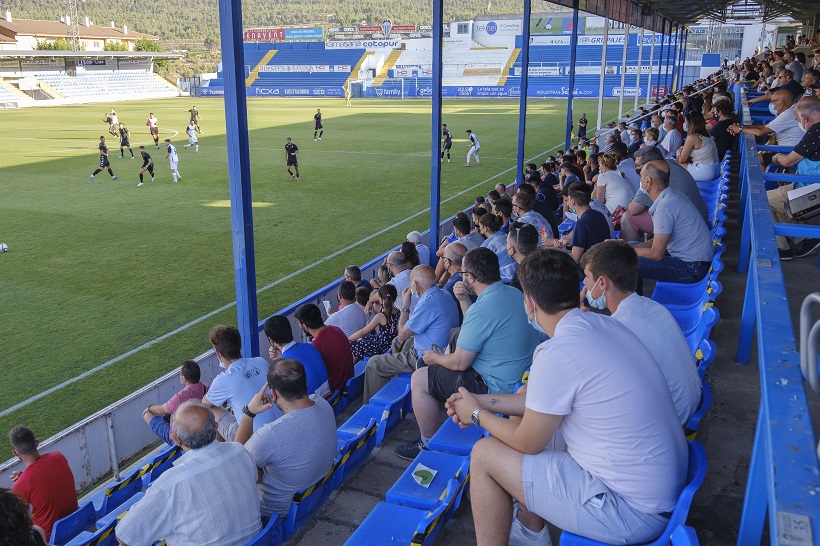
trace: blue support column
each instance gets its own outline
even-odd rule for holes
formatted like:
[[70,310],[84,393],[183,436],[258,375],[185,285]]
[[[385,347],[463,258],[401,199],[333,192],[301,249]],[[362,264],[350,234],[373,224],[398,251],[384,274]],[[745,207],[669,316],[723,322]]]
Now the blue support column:
[[685,79],[686,57],[687,53],[688,39],[688,31],[685,26],[682,31],[683,35],[683,48],[681,68],[679,83],[679,87],[683,87]]
[[664,44],[666,28],[666,19],[662,20],[662,25],[660,35],[659,65],[658,73],[655,87],[656,89],[655,95],[655,99],[658,100],[660,96],[660,90],[662,79],[661,77],[664,60]]
[[[669,25],[669,30],[666,55],[666,59],[667,66],[672,59],[672,55],[671,46],[673,38],[672,29],[672,23],[670,20]],[[667,67],[664,67],[664,73],[663,84],[666,89],[668,95],[670,90],[669,77],[670,75],[668,71]]]
[[230,194],[237,315],[237,325],[242,338],[242,355],[247,358],[259,356],[258,323],[251,187],[246,99],[241,1],[219,0],[220,27],[223,69],[229,189]]
[[[442,101],[443,47],[443,0],[433,0],[433,60],[432,123],[431,131],[430,196],[430,213],[429,244],[430,248],[438,248],[440,215],[441,147]],[[435,256],[432,252],[430,265],[434,267]]]
[[573,120],[573,105],[574,95],[576,55],[578,40],[579,6],[579,0],[573,0],[573,26],[571,36],[570,49],[571,53],[569,71],[569,83],[568,102],[566,126],[565,145],[565,149],[569,149],[571,142],[571,135]]
[[520,89],[519,124],[516,175],[516,188],[520,187],[523,181],[523,168],[525,157],[526,120],[528,87],[528,73],[530,40],[531,0],[524,0],[524,12],[521,55],[522,63]]

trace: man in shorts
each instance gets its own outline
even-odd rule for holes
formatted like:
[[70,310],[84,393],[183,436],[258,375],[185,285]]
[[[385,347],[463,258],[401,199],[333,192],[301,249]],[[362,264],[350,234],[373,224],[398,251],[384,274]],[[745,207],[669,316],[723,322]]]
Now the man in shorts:
[[[540,249],[526,258],[517,269],[527,316],[550,336],[535,351],[526,393],[473,395],[463,387],[446,402],[448,412],[458,424],[476,424],[492,434],[476,443],[471,454],[472,509],[477,535],[492,544],[550,544],[545,520],[564,530],[607,543],[633,544],[654,541],[666,526],[687,477],[687,442],[661,369],[641,340],[615,318],[579,310],[578,265],[565,253]],[[514,514],[513,499],[518,500],[518,514]],[[510,415],[508,420],[495,414]]]
[[177,183],[181,178],[181,177],[178,171],[178,158],[177,151],[174,145],[172,145],[170,139],[165,139],[165,143],[167,147],[167,151],[166,155],[164,159],[169,161],[170,167],[172,174],[173,179],[173,183]]
[[113,136],[118,138],[119,136],[117,130],[117,126],[114,122],[114,117],[109,113],[107,111],[104,115],[103,121],[109,126],[108,132]]
[[[291,137],[287,137],[285,146],[287,171],[291,176],[291,181],[295,180],[300,182],[300,175],[297,155],[299,151],[298,147],[292,143]],[[295,168],[295,177],[291,168],[291,167]]]
[[99,146],[98,145],[100,157],[99,168],[97,169],[90,175],[89,179],[93,181],[94,177],[105,168],[108,172],[114,181],[120,177],[115,176],[110,166],[108,154],[108,149],[105,140],[105,136],[101,136]]
[[[447,352],[440,354],[433,350],[420,350],[425,366],[419,364],[411,379],[413,406],[421,437],[418,441],[396,447],[396,454],[403,459],[414,460],[420,451],[428,449],[428,442],[439,427],[438,419],[439,405],[462,387],[473,393],[512,393],[515,385],[532,362],[532,353],[539,340],[537,333],[527,322],[522,292],[501,282],[499,262],[495,253],[487,248],[479,247],[467,252],[462,259],[462,280],[453,286],[453,292],[464,314],[464,322],[455,340],[455,328],[451,333],[451,340]],[[478,296],[474,304],[471,299],[472,295]]]
[[188,144],[184,145],[185,149],[192,146],[196,146],[194,147],[197,154],[199,152],[198,147],[199,146],[198,141],[196,134],[196,127],[193,121],[186,128],[186,133],[188,136]]
[[452,134],[447,128],[447,124],[442,124],[441,128],[442,130],[442,142],[441,157],[442,161],[446,152],[448,164],[451,159],[450,150],[452,146]]
[[193,124],[197,132],[201,134],[202,132],[200,128],[199,123],[200,115],[195,105],[190,109],[186,111],[190,113],[190,124]]
[[318,110],[314,116],[314,141],[317,141],[317,133],[318,135],[318,140],[321,141],[322,139],[323,132],[322,115],[320,109],[316,109]]
[[148,118],[146,124],[149,128],[150,133],[157,149],[159,149],[159,138],[158,121],[154,114],[155,113],[150,113]]
[[480,149],[480,144],[476,136],[470,129],[466,131],[468,138],[468,148],[467,161],[464,167],[470,167],[471,159],[474,155],[477,165],[481,166],[480,159],[478,153]]
[[143,164],[139,171],[139,178],[140,180],[138,186],[139,187],[143,185],[143,172],[148,171],[151,176],[152,183],[155,179],[153,170],[154,168],[153,161],[151,157],[145,150],[145,146],[140,146],[139,149],[141,156],[143,160]]
[[131,155],[131,159],[135,158],[133,151],[130,145],[130,133],[126,126],[122,123],[119,122],[118,129],[120,136],[120,144],[121,154],[119,157],[120,159],[124,158],[124,149],[127,148]]

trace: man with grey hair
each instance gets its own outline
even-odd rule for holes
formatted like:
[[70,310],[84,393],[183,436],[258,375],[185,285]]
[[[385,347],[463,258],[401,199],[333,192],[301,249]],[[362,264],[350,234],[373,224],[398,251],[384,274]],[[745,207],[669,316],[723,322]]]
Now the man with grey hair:
[[357,290],[363,287],[367,289],[369,293],[372,289],[371,285],[366,281],[362,281],[362,275],[361,270],[358,266],[354,265],[349,265],[345,268],[343,276],[344,280],[353,282]]
[[210,409],[198,401],[190,400],[180,405],[172,415],[171,438],[185,453],[149,487],[144,497],[133,506],[116,526],[116,537],[120,545],[138,546],[152,543],[161,537],[174,546],[243,546],[261,530],[260,505],[256,489],[257,469],[250,455],[240,443],[216,441],[216,421]]
[[[795,115],[801,128],[806,131],[804,136],[789,154],[780,153],[773,156],[772,163],[778,166],[788,167],[797,166],[797,174],[820,176],[820,98],[813,96],[801,98],[794,110]],[[781,260],[787,261],[797,257],[807,256],[820,248],[820,240],[814,239],[793,238],[789,239],[783,236],[775,236]],[[807,185],[804,181],[782,186],[767,192],[769,206],[773,220],[777,222],[794,223],[785,213],[785,205],[788,200],[788,191]]]
[[430,249],[423,243],[421,234],[417,231],[411,231],[407,236],[407,240],[413,244],[414,244],[419,255],[420,264],[426,265],[430,265]]
[[[369,399],[394,376],[415,371],[422,351],[428,351],[435,345],[441,347],[446,346],[450,330],[458,326],[458,314],[456,302],[447,292],[437,286],[435,272],[429,265],[418,265],[411,272],[409,285],[402,294],[402,302],[398,327],[398,336],[394,339],[390,354],[373,356],[368,361],[366,370],[363,403],[368,403]],[[419,298],[415,309],[411,309],[410,304],[413,293]],[[458,243],[453,243],[446,248],[456,245],[465,248]]]
[[700,281],[708,272],[714,253],[710,231],[697,209],[683,193],[669,187],[670,167],[666,161],[656,160],[644,164],[641,173],[641,188],[647,192],[653,203],[649,210],[654,226],[654,236],[651,240],[633,245],[639,257],[639,275],[637,293],[642,296],[643,279],[648,278],[660,281],[690,284]]
[[665,158],[674,158],[677,151],[683,143],[683,137],[677,129],[677,118],[671,114],[664,117],[664,123],[663,127],[666,132],[665,136],[661,142],[660,147],[662,150]]
[[[639,190],[627,206],[627,210],[621,218],[621,239],[628,241],[642,240],[641,233],[652,234],[654,230],[653,221],[648,211],[652,204],[652,199],[644,192]],[[708,211],[702,196],[694,179],[687,169],[671,159],[665,160],[669,168],[670,176],[669,187],[684,194],[696,208],[706,222],[708,222]],[[639,176],[643,165],[651,161],[663,160],[663,153],[655,147],[646,147],[638,150],[634,155],[635,171]]]
[[[404,254],[398,251],[394,251],[390,253],[385,261],[392,278],[387,284],[393,285],[396,289],[398,297],[401,297],[402,293],[410,285],[410,269],[408,269]],[[370,296],[371,303],[375,304],[379,302],[378,290],[374,290]],[[375,278],[370,282],[374,289],[378,289],[380,285],[379,281]],[[418,298],[414,297],[410,307],[412,310],[415,306]]]
[[[765,137],[769,135],[775,135],[778,146],[786,146],[793,147],[799,142],[805,133],[796,120],[794,109],[794,98],[788,89],[778,89],[772,95],[771,104],[775,109],[775,119],[764,125],[743,125],[735,124],[730,126],[727,130],[734,135],[744,134],[753,135],[757,137]],[[767,158],[761,157],[761,166],[765,169],[764,159],[770,160],[771,154]]]

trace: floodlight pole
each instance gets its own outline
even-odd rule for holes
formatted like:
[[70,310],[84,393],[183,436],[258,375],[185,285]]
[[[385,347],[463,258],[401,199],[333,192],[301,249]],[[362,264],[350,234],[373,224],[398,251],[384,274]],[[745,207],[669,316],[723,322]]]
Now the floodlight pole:
[[610,5],[609,0],[606,0],[605,5],[606,16],[604,20],[604,29],[602,49],[602,54],[601,71],[599,81],[599,92],[597,108],[596,135],[600,132],[603,114],[603,101],[605,90],[605,84],[607,57],[609,22],[609,13]]
[[652,80],[654,68],[654,62],[655,42],[657,34],[653,29],[652,34],[650,52],[649,69],[649,73],[647,82],[646,101],[646,107],[648,108],[650,100],[652,84]]
[[237,309],[237,324],[242,340],[242,355],[247,358],[260,356],[252,211],[251,178],[249,155],[248,125],[244,76],[244,56],[241,1],[219,0],[220,32],[223,63],[224,91],[229,188],[230,195],[235,285]]
[[685,77],[684,79],[685,74],[686,62],[688,43],[688,29],[684,26],[682,31],[683,35],[683,42],[684,40],[683,48],[681,68],[679,83],[679,87],[684,87]]
[[655,98],[658,100],[660,96],[661,78],[661,70],[663,66],[664,58],[664,45],[666,26],[666,18],[662,22],[660,37],[659,60],[659,68],[657,78]]
[[525,158],[526,117],[527,111],[528,81],[529,52],[530,48],[531,0],[524,0],[524,11],[521,54],[522,64],[520,84],[519,123],[518,142],[516,174],[516,189],[521,186],[523,179],[523,166]]
[[[442,106],[443,44],[443,0],[433,0],[433,14],[432,25],[433,29],[432,104],[431,149],[430,174],[430,213],[429,248],[438,248],[439,240],[441,164]],[[434,266],[435,255],[431,253],[429,265]]]
[[[672,53],[671,49],[672,39],[672,22],[670,19],[669,24],[669,30],[666,55],[667,61],[667,65],[672,59]],[[668,67],[665,67],[664,76],[664,86],[666,89],[668,95],[670,84],[670,76],[669,72]]]
[[573,105],[574,97],[575,75],[576,54],[578,42],[579,4],[579,0],[573,0],[573,16],[572,18],[573,26],[571,34],[569,76],[568,103],[566,123],[565,145],[565,149],[569,149],[571,142],[571,136],[573,121]]

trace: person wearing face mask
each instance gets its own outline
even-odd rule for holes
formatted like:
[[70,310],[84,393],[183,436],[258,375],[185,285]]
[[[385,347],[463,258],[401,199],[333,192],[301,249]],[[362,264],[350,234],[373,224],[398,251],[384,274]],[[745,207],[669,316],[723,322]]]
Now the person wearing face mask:
[[684,144],[678,150],[675,160],[682,165],[684,165],[696,181],[708,181],[715,180],[720,175],[720,160],[715,142],[707,130],[703,116],[699,111],[692,111],[685,116],[684,130],[687,134]]
[[[538,233],[533,226],[517,222],[512,225],[506,241],[506,249],[509,256],[519,264],[530,254],[537,250],[540,237]],[[516,272],[513,276],[509,285],[521,291],[521,285],[518,280],[516,267]]]
[[652,116],[651,127],[652,127],[658,130],[658,135],[657,140],[659,143],[663,141],[666,135],[667,130],[664,126],[663,117],[659,114],[655,114]]
[[[311,343],[319,352],[327,369],[330,390],[343,391],[347,381],[354,375],[354,360],[351,345],[347,335],[338,327],[324,324],[321,311],[317,305],[311,303],[300,306],[294,313],[294,317],[302,331],[308,336],[312,338]],[[378,290],[373,292],[378,296]]]
[[660,141],[660,133],[658,129],[654,127],[649,127],[644,133],[644,147],[653,147],[658,145]]
[[717,120],[715,124],[709,131],[711,136],[714,138],[718,153],[718,157],[723,158],[728,150],[734,145],[734,135],[728,130],[732,123],[733,108],[728,98],[714,101],[712,111],[715,119]]
[[622,241],[609,240],[595,245],[582,256],[581,263],[584,274],[584,288],[581,294],[582,301],[586,299],[590,307],[601,310],[607,309],[611,315],[634,333],[644,344],[654,358],[665,378],[681,425],[685,426],[699,405],[701,396],[701,382],[692,353],[676,320],[664,306],[635,292],[638,276],[638,258],[634,248]]
[[677,117],[674,115],[667,115],[664,119],[664,124],[663,126],[666,133],[661,142],[660,147],[664,154],[664,158],[669,158],[674,157],[678,149],[682,144],[683,140],[681,134],[677,129]]
[[[368,361],[365,373],[363,403],[367,404],[372,396],[376,393],[393,377],[403,373],[411,373],[416,370],[418,361],[423,351],[430,350],[434,344],[440,347],[446,346],[451,329],[456,328],[459,323],[457,305],[453,297],[446,291],[436,286],[435,273],[431,267],[421,264],[412,270],[410,277],[410,283],[402,295],[397,335],[393,340],[390,353],[372,356]],[[460,247],[465,248],[459,243],[453,243],[446,248],[448,256]],[[419,300],[414,310],[410,311],[410,301],[414,294]],[[443,261],[448,262],[446,255]]]
[[480,219],[479,228],[480,233],[487,238],[480,246],[491,249],[498,258],[502,282],[506,283],[510,283],[513,277],[518,264],[508,253],[506,247],[506,243],[507,235],[500,231],[502,220],[493,214],[486,214]]
[[180,368],[180,379],[183,389],[170,398],[166,403],[150,405],[143,411],[143,419],[155,434],[168,445],[173,445],[170,436],[170,415],[184,402],[190,399],[200,400],[208,392],[208,385],[200,382],[201,369],[198,363],[193,360],[186,360]]
[[[263,386],[268,369],[268,361],[261,357],[241,358],[241,336],[237,327],[220,325],[213,328],[208,337],[213,347],[220,366],[224,371],[217,375],[212,382],[211,387],[202,399],[202,403],[213,410],[217,423],[217,430],[221,438],[226,441],[232,441],[237,432],[239,412]],[[282,414],[275,408],[254,424],[254,431],[268,422],[272,422]],[[230,412],[221,408],[227,402],[230,407]]]
[[[477,536],[487,544],[552,544],[544,520],[564,530],[607,543],[638,544],[655,540],[666,526],[685,481],[687,462],[686,439],[658,364],[638,337],[614,318],[579,310],[577,266],[565,253],[541,250],[526,258],[519,269],[524,295],[520,300],[528,317],[538,323],[550,338],[536,347],[526,393],[476,395],[462,388],[446,401],[448,415],[459,425],[475,424],[491,433],[473,446],[470,464],[473,518]],[[514,512],[514,499],[518,500],[518,513]]]
[[569,243],[563,238],[548,241],[544,239],[544,247],[548,246],[550,241],[555,248],[563,248],[570,247],[570,254],[575,262],[579,263],[582,256],[587,249],[611,237],[607,221],[603,214],[590,208],[592,188],[583,182],[575,182],[569,188],[568,193],[570,210],[574,211],[578,218],[572,231],[571,239]]
[[[498,259],[494,252],[487,248],[477,248],[466,253],[462,263],[462,281],[453,288],[464,313],[464,323],[444,354],[423,350],[421,354],[426,365],[414,371],[411,381],[413,408],[420,432],[420,440],[396,447],[395,453],[403,459],[414,460],[421,450],[426,450],[430,439],[438,428],[439,405],[462,387],[473,393],[512,393],[515,385],[532,361],[532,352],[539,341],[536,331],[528,325],[521,292],[501,282]],[[477,295],[476,303],[471,303],[470,294]]]
[[[820,175],[820,97],[802,97],[793,111],[802,129],[806,131],[803,137],[791,152],[787,154],[780,153],[773,156],[772,163],[778,166],[791,167],[796,165],[797,174],[811,175],[816,176]],[[781,260],[790,260],[796,257],[805,257],[820,249],[820,240],[816,239],[790,238],[783,236],[775,236]],[[799,181],[793,184],[788,184],[768,191],[767,196],[772,219],[777,222],[790,223],[794,222],[785,214],[784,206],[788,200],[788,191],[808,184]]]
[[654,236],[651,240],[634,245],[639,258],[640,269],[637,291],[639,295],[643,295],[642,287],[644,277],[660,281],[690,284],[700,281],[709,270],[714,253],[711,235],[707,224],[691,201],[682,193],[669,187],[670,167],[665,161],[651,161],[643,166],[641,173],[641,187],[648,195],[653,203],[649,210],[653,223]]
[[[732,125],[728,129],[733,135],[748,134],[757,137],[774,136],[778,146],[795,146],[802,138],[805,132],[799,125],[795,117],[792,93],[785,89],[781,89],[773,93],[770,105],[770,110],[776,117],[766,125]],[[765,153],[760,156],[762,168],[771,162],[772,153]]]

